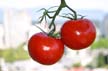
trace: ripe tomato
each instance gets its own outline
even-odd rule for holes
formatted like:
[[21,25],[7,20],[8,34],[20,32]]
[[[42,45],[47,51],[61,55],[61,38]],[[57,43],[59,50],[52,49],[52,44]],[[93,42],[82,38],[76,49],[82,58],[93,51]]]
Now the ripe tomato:
[[54,38],[49,36],[44,33],[38,33],[34,35],[30,38],[30,39],[28,43],[28,50],[30,55],[32,59],[40,63],[40,64],[49,65],[56,63],[58,61],[59,61],[62,56],[64,52],[64,45],[60,39]]
[[96,30],[93,24],[90,20],[86,19],[78,19],[76,20],[69,20],[63,24],[63,26],[61,28],[61,38],[64,43],[65,44],[70,48],[76,50],[82,49],[87,47],[92,44],[95,39],[96,35]]

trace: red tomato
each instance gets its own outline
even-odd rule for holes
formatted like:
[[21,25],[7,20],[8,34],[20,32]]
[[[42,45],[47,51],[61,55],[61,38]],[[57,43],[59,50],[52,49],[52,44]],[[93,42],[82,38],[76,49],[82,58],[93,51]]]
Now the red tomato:
[[30,38],[30,39],[28,43],[28,50],[30,55],[32,59],[42,64],[46,65],[50,65],[55,63],[60,60],[60,59],[62,56],[64,52],[64,45],[60,39],[55,38],[45,35],[47,34],[42,33],[38,33],[34,35]]
[[92,44],[95,39],[96,35],[96,30],[93,24],[90,20],[86,19],[78,19],[76,20],[70,20],[64,23],[62,27],[61,28],[61,38],[65,45],[66,45],[70,48],[76,50],[77,50],[81,49],[86,48],[90,45]]

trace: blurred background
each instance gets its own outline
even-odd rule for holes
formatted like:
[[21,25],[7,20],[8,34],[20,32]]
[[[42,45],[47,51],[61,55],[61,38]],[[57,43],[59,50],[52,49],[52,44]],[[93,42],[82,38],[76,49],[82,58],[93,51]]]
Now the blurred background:
[[[42,14],[42,12],[36,12],[42,8],[46,8],[46,9],[53,6],[57,6],[60,4],[60,0],[16,0],[0,0],[0,71],[108,71],[108,7],[108,0],[66,0],[66,3],[79,14],[83,15],[93,21],[94,24],[96,28],[97,34],[96,39],[92,45],[91,45],[86,49],[85,49],[78,51],[71,50],[66,47],[64,56],[62,58],[60,61],[53,65],[49,65],[49,66],[42,65],[32,60],[28,53],[27,46],[28,39],[35,33],[40,32],[40,30],[34,26],[34,24],[38,25],[40,27],[44,30],[46,31],[47,29],[45,25],[45,22],[40,23],[42,24],[37,24],[38,19]],[[67,20],[59,17],[57,17],[55,21],[57,26],[57,30],[59,30],[63,23],[64,22]],[[66,12],[68,11],[67,9],[63,9],[61,13],[61,14]]]

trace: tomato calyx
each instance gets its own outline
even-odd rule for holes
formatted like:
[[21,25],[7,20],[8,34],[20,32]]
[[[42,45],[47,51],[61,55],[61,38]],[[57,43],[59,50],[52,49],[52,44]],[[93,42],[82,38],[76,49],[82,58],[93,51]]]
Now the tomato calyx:
[[45,34],[48,36],[56,38],[59,38],[60,36],[60,32],[56,32],[52,33],[51,31],[48,33],[46,32],[38,26],[36,25],[34,25],[35,27],[39,29]]
[[52,34],[51,32],[51,34],[49,33],[46,35],[56,38],[60,38],[60,32],[56,32]]
[[65,13],[62,15],[60,15],[60,17],[67,18],[67,19],[74,20],[82,19],[86,16],[79,15],[79,14],[75,16],[77,16],[76,18],[73,14],[69,13]]

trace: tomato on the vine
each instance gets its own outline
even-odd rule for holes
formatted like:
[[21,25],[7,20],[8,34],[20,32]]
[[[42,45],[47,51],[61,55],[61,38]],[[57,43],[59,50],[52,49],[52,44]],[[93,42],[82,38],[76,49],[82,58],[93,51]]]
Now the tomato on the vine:
[[40,32],[41,33],[37,33],[33,35],[30,39],[28,43],[28,50],[30,55],[32,59],[40,63],[41,64],[47,65],[51,65],[55,63],[60,60],[64,52],[64,45],[60,39],[59,38],[55,38],[47,35],[47,34]]
[[94,24],[88,19],[79,19],[75,20],[69,20],[65,22],[61,28],[61,38],[65,45],[66,45],[70,48],[76,50],[78,50],[86,48],[90,45],[92,44],[95,39],[96,35],[96,30]]

